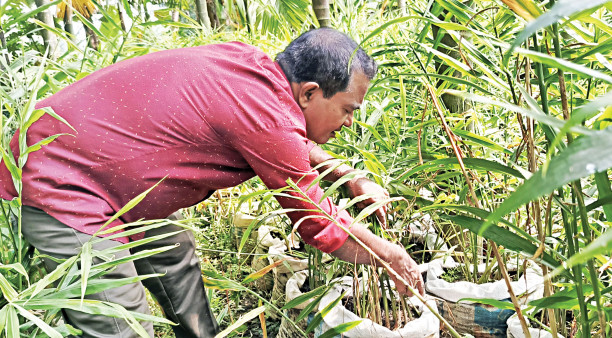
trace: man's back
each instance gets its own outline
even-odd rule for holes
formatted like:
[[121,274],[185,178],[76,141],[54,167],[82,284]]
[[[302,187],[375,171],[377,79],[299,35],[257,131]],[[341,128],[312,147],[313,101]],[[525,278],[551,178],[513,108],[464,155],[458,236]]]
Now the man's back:
[[[158,52],[121,62],[94,73],[40,102],[37,107],[51,106],[56,113],[66,119],[76,131],[46,114],[28,130],[28,145],[54,134],[65,133],[49,145],[30,155],[23,176],[23,203],[44,210],[61,221],[83,232],[91,234],[127,202],[165,177],[163,182],[142,202],[124,217],[124,221],[165,217],[179,208],[192,205],[202,200],[213,190],[236,185],[256,174],[233,143],[249,132],[281,126],[303,127],[303,118],[291,95],[290,87],[279,67],[263,53],[254,47],[238,43],[230,43]],[[0,188],[0,197],[8,198],[14,194],[6,168],[1,167],[0,174],[4,186]],[[18,148],[14,137],[11,149]]]

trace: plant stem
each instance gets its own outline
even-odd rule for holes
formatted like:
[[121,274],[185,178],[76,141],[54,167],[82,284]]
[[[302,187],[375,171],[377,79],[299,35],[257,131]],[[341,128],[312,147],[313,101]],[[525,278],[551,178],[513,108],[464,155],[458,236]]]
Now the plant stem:
[[[599,288],[599,279],[595,270],[593,262],[593,259],[588,259],[587,265],[594,293],[600,324],[600,329],[604,332],[607,323],[605,314],[601,302],[601,296]],[[581,221],[582,225],[583,235],[586,241],[591,241],[592,235],[584,202],[582,195],[582,190],[580,182],[577,181],[573,183],[574,192],[577,198]],[[588,334],[588,326],[582,330]],[[584,295],[579,295],[579,297],[584,297]]]
[[[589,327],[589,323],[586,305],[584,297],[582,282],[582,275],[581,268],[577,265],[572,267],[573,275],[574,280],[576,284],[576,288],[580,310],[581,316],[581,323],[583,327],[587,328]],[[574,243],[574,233],[573,228],[569,221],[567,216],[567,212],[562,208],[561,211],[563,223],[566,235],[566,242],[568,246],[568,257],[572,256],[576,253]],[[562,197],[562,191],[560,190],[559,192]],[[585,338],[588,336],[584,336]]]

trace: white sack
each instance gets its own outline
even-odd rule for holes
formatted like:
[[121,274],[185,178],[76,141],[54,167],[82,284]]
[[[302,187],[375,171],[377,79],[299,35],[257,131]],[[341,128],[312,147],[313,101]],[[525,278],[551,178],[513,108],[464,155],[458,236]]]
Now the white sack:
[[[425,285],[427,291],[447,301],[456,302],[463,298],[493,299],[500,300],[511,298],[504,280],[489,283],[477,284],[471,282],[463,281],[451,283],[439,278],[443,269],[435,264],[430,264]],[[534,267],[529,267],[520,279],[511,283],[514,292],[517,296],[527,292],[529,296],[520,299],[525,304],[529,301],[542,298],[544,285],[543,284],[544,279],[540,270]]]
[[[362,320],[360,324],[344,334],[345,337],[354,337],[369,338],[373,337],[400,338],[410,337],[412,338],[439,337],[440,321],[428,308],[415,297],[409,299],[422,313],[419,318],[408,323],[399,330],[392,331],[383,326],[377,324],[368,319],[361,318],[348,310],[340,304],[334,307],[323,319],[322,332],[326,331],[341,324],[358,320]],[[352,294],[352,278],[348,277],[344,277],[341,281],[334,286],[322,299],[319,305],[319,311],[323,309],[343,294],[345,290],[348,294]],[[432,299],[426,302],[436,311],[436,303]]]

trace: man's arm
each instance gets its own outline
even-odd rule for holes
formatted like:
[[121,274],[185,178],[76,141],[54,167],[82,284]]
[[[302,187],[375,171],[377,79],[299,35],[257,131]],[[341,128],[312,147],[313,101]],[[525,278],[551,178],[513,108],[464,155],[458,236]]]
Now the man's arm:
[[[369,205],[389,198],[388,191],[369,179],[364,177],[359,177],[344,183],[349,193],[351,198],[372,193],[372,197],[357,203],[357,206],[362,209]],[[316,167],[325,162],[335,158],[316,145],[312,149],[309,154],[311,167]],[[323,177],[324,180],[333,182],[356,170],[345,164],[342,164]],[[386,206],[381,206],[375,213],[382,225],[386,228]],[[326,164],[316,169],[322,174],[322,173],[334,166],[334,164]]]
[[[424,295],[424,283],[417,264],[406,252],[404,248],[389,242],[375,235],[366,228],[358,224],[352,226],[350,230],[353,235],[369,248],[386,263],[416,290],[422,295]],[[368,264],[377,267],[384,267],[380,262],[376,261],[369,252],[350,236],[341,247],[330,254],[345,261],[357,264]],[[412,295],[408,289],[393,273],[389,272],[390,277],[392,278],[399,293],[403,294]]]
[[[358,224],[351,227],[351,233],[371,250],[420,293],[424,295],[424,283],[417,264],[407,253],[405,249],[375,235],[366,228]],[[381,263],[375,260],[370,253],[350,236],[341,247],[330,254],[345,261],[358,264],[367,264],[377,267],[384,267]],[[365,194],[375,194],[375,196],[357,204],[360,208],[379,201],[389,198],[388,192],[377,184],[366,178],[360,177],[345,183],[351,196],[354,197]],[[310,163],[313,168],[334,158],[317,145],[310,152]],[[333,182],[356,170],[345,164],[342,164],[322,178]],[[403,294],[409,294],[408,288],[391,273],[390,274],[398,291]],[[386,226],[386,207],[382,207],[375,212],[381,223]],[[321,174],[335,164],[327,164],[317,168]]]

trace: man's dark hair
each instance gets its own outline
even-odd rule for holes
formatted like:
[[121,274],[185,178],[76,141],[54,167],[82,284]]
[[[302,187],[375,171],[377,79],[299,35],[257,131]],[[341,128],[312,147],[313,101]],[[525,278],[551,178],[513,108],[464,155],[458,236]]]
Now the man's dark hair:
[[[275,57],[290,82],[316,82],[321,88],[325,98],[331,97],[337,93],[347,89],[351,75],[356,71],[360,71],[371,80],[376,75],[377,69],[376,62],[360,48],[358,44],[347,35],[331,28],[319,28],[304,33],[289,44],[285,50]],[[350,75],[348,69],[349,61],[351,65]]]

